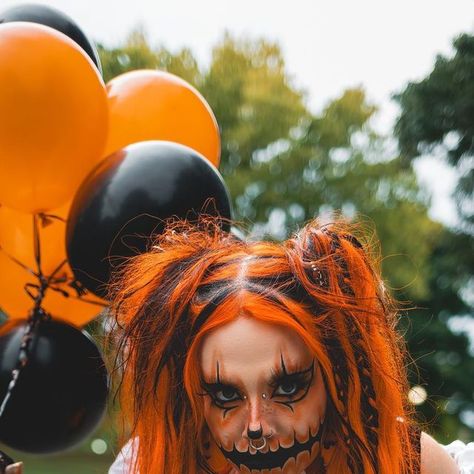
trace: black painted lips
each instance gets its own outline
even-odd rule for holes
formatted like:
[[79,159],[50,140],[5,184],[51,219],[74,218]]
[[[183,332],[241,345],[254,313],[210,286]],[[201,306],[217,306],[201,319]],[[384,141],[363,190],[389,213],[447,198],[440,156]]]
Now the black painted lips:
[[254,469],[264,470],[262,469],[282,468],[288,459],[297,457],[300,452],[307,451],[311,453],[311,449],[315,442],[319,441],[321,437],[322,424],[317,433],[313,437],[309,431],[309,436],[307,441],[302,443],[298,441],[295,433],[294,442],[292,446],[286,448],[281,446],[274,452],[270,451],[263,453],[258,451],[253,455],[249,451],[241,452],[236,449],[235,444],[231,451],[227,451],[222,447],[220,448],[225,457],[229,459],[233,463],[240,468],[241,464],[249,470]]

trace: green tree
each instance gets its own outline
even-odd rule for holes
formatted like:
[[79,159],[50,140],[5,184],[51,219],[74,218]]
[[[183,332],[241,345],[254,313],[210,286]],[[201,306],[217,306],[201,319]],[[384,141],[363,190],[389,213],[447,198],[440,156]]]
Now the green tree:
[[419,408],[428,422],[436,424],[437,438],[446,442],[457,436],[469,441],[473,436],[472,425],[460,424],[459,420],[467,420],[467,415],[474,412],[473,390],[474,370],[474,360],[468,337],[464,334],[455,334],[445,329],[454,316],[472,317],[472,309],[461,295],[469,281],[474,265],[474,240],[467,234],[454,232],[445,228],[438,235],[430,259],[431,270],[427,281],[429,290],[425,297],[416,301],[417,308],[414,317],[410,318],[408,345],[419,372],[413,371],[411,376],[414,381],[419,377],[426,386],[431,397],[430,401]]
[[174,54],[162,46],[153,48],[149,45],[146,33],[140,27],[130,33],[123,45],[109,49],[99,43],[98,48],[102,65],[104,80],[107,82],[113,78],[128,71],[139,69],[154,69],[165,70],[177,75],[194,85],[198,87],[202,80],[202,77],[196,61],[190,50],[185,48]]
[[458,185],[456,195],[459,212],[470,233],[474,233],[474,204],[473,200],[474,184],[474,35],[462,34],[453,43],[455,54],[450,58],[439,55],[430,74],[421,81],[409,83],[402,92],[395,96],[402,109],[395,128],[403,155],[408,163],[422,154],[435,151],[445,156],[450,164],[457,167],[461,176]]
[[[422,155],[431,153],[455,167],[460,177],[454,196],[459,211],[460,223],[456,229],[444,229],[438,241],[431,258],[430,299],[420,302],[422,306],[429,307],[433,316],[430,325],[432,338],[419,331],[412,348],[414,355],[420,355],[420,347],[432,347],[438,360],[437,371],[433,370],[434,363],[426,370],[438,394],[450,398],[447,409],[453,416],[445,418],[442,423],[446,429],[452,428],[454,415],[474,412],[472,397],[474,368],[471,357],[467,357],[467,341],[445,337],[441,338],[440,321],[448,321],[455,316],[474,317],[474,310],[462,295],[470,287],[472,292],[474,261],[474,200],[474,86],[474,35],[462,34],[453,41],[454,53],[451,57],[438,56],[431,72],[422,81],[409,83],[395,98],[402,108],[395,129],[404,163],[408,166]],[[464,387],[463,390],[453,390],[453,386]],[[455,384],[450,386],[454,378]]]
[[288,136],[291,129],[299,124],[308,114],[303,102],[303,94],[293,88],[285,70],[284,60],[278,45],[263,40],[255,41],[240,41],[226,35],[221,43],[214,48],[211,65],[205,76],[201,90],[216,114],[222,133],[222,173],[227,178],[233,196],[241,195],[247,183],[252,180],[252,156],[255,151],[264,149],[279,139]]
[[[375,228],[381,241],[383,254],[382,266],[385,277],[399,298],[420,309],[402,315],[409,345],[420,369],[419,375],[433,401],[420,407],[429,421],[438,416],[437,434],[440,439],[457,436],[462,426],[458,415],[470,408],[469,399],[472,391],[461,374],[470,371],[474,360],[467,354],[467,338],[449,331],[447,314],[458,314],[467,308],[457,290],[466,281],[457,279],[457,261],[467,249],[457,249],[457,257],[450,257],[452,242],[457,242],[452,233],[428,218],[429,197],[419,188],[415,174],[404,153],[399,156],[390,151],[386,137],[378,136],[368,125],[377,108],[367,102],[364,90],[357,88],[348,90],[329,103],[320,114],[314,115],[307,109],[305,92],[295,88],[285,68],[284,58],[278,45],[264,40],[240,40],[227,35],[215,46],[209,68],[201,68],[188,49],[173,53],[161,47],[151,48],[143,32],[137,31],[120,47],[100,50],[106,79],[138,67],[165,69],[179,75],[196,86],[210,103],[220,126],[222,138],[222,161],[220,169],[229,187],[234,203],[235,217],[248,223],[252,235],[281,239],[306,220],[316,215],[328,215],[338,209],[349,218],[362,215],[371,229]],[[448,410],[435,395],[456,401]],[[418,372],[412,374],[413,383],[420,383]],[[438,301],[442,293],[447,300]]]

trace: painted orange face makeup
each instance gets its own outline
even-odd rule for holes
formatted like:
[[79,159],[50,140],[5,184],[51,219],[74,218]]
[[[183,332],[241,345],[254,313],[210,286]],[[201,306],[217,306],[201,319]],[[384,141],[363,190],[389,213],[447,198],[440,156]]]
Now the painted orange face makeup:
[[319,367],[316,360],[299,336],[288,328],[262,322],[251,317],[244,316],[212,332],[204,339],[201,349],[202,389],[205,418],[210,432],[221,451],[239,473],[290,474],[301,474],[315,459],[319,451],[319,438],[326,408],[326,393]]

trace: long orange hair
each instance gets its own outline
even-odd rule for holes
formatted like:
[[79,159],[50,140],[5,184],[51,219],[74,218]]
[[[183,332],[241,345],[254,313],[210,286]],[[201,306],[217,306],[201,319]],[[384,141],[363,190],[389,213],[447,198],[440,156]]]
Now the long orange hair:
[[[204,418],[201,397],[201,372],[198,355],[201,342],[208,333],[242,315],[291,328],[304,340],[320,365],[329,398],[322,446],[330,447],[326,459],[326,473],[412,474],[419,470],[419,455],[412,432],[415,426],[406,399],[408,389],[404,363],[403,339],[396,332],[396,312],[368,250],[362,245],[348,225],[341,223],[323,225],[317,220],[312,221],[284,243],[261,242],[245,242],[222,230],[215,219],[204,217],[197,226],[181,221],[173,221],[153,244],[149,252],[133,258],[117,278],[114,307],[119,334],[118,351],[123,367],[121,390],[121,414],[128,422],[131,437],[140,441],[135,444],[133,472],[160,474],[176,474],[229,473],[232,469],[219,451],[209,451],[210,437]],[[317,474],[319,468],[310,467],[306,474]]]

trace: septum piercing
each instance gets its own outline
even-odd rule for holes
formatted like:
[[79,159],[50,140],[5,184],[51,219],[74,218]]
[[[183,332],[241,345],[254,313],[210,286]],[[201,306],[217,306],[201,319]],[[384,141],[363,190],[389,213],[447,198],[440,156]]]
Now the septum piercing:
[[255,440],[249,439],[249,445],[253,448],[258,451],[260,451],[264,449],[267,443],[266,437],[263,437],[258,440],[259,441],[262,440],[263,440],[263,444],[260,446],[258,446],[258,447],[253,444],[254,441],[257,441],[257,440]]

